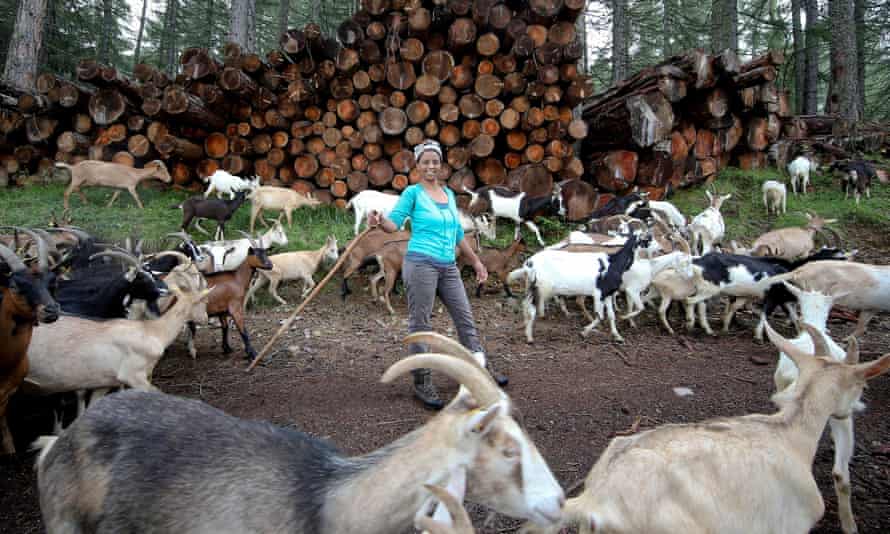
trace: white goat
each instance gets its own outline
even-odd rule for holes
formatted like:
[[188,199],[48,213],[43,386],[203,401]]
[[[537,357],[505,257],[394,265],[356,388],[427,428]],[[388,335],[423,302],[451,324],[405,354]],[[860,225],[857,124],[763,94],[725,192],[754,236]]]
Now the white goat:
[[[811,355],[768,328],[769,338],[800,368],[800,376],[791,388],[772,396],[780,410],[772,415],[756,414],[715,419],[698,423],[665,425],[631,436],[614,438],[586,477],[584,492],[566,502],[563,524],[579,524],[581,533],[646,533],[650,534],[701,533],[739,534],[781,532],[785,534],[806,534],[824,514],[824,502],[811,469],[824,428],[830,417],[848,418],[867,381],[890,371],[890,353],[873,362],[858,364],[858,352],[850,352],[842,363],[821,353]],[[562,525],[545,528],[527,527],[522,532],[557,532]]]
[[209,184],[207,189],[204,194],[205,199],[211,194],[215,193],[217,198],[221,198],[223,194],[228,194],[230,200],[234,199],[235,195],[238,191],[251,191],[260,185],[260,180],[259,176],[255,176],[252,180],[244,179],[233,175],[221,169],[217,170],[204,181]]
[[469,215],[464,211],[458,208],[458,214],[461,225],[465,233],[473,232],[477,232],[481,235],[492,241],[496,239],[496,232],[495,217],[489,219],[485,214],[474,217]]
[[376,211],[387,217],[398,201],[400,195],[394,195],[368,189],[358,193],[349,200],[346,205],[346,210],[351,208],[354,212],[355,218],[354,232],[356,236],[359,232],[359,228],[370,212]]
[[890,311],[890,266],[865,264],[847,261],[828,260],[808,263],[788,273],[770,278],[775,282],[785,280],[812,291],[817,291],[823,294],[835,296],[834,304],[856,310],[860,310],[857,326],[852,335],[858,337],[864,335],[869,321],[877,312]]
[[487,210],[494,218],[501,217],[510,219],[515,222],[514,240],[518,239],[520,232],[520,228],[523,223],[535,234],[538,241],[541,246],[545,245],[538,228],[532,220],[537,216],[543,214],[548,214],[555,210],[556,199],[552,196],[531,198],[524,192],[516,192],[500,186],[485,186],[476,190],[475,192],[464,187],[464,191],[472,196],[467,209],[472,213],[478,213],[480,202],[487,201],[488,205]]
[[762,187],[763,199],[763,203],[767,211],[768,215],[773,214],[786,213],[786,203],[787,189],[784,183],[773,180],[768,180],[763,183]]
[[806,156],[800,155],[791,162],[787,167],[789,174],[793,193],[798,195],[798,181],[800,181],[800,192],[805,195],[810,179],[810,173],[816,170],[816,165],[813,160]]
[[689,226],[689,230],[692,237],[692,250],[694,254],[706,254],[712,250],[714,243],[722,239],[725,231],[725,224],[720,211],[722,204],[732,196],[731,194],[723,195],[714,195],[709,191],[705,191],[706,195],[709,201],[709,207],[699,214],[694,217]]
[[632,318],[638,315],[644,310],[641,294],[648,289],[657,275],[667,269],[672,269],[679,273],[684,279],[690,279],[693,275],[691,260],[688,244],[681,242],[687,248],[683,251],[676,251],[650,259],[640,257],[639,250],[633,264],[623,275],[621,288],[625,295],[628,307],[627,313],[620,318],[631,321],[631,325],[634,326]]
[[686,228],[686,218],[672,203],[665,201],[648,201],[648,207],[659,214],[669,224],[679,231],[684,231]]
[[[250,236],[244,234],[244,238],[234,240],[218,241],[208,241],[198,246],[199,250],[211,259],[212,268],[203,272],[208,273],[236,270],[245,260],[252,245]],[[288,238],[280,221],[276,221],[267,231],[258,238],[257,243],[263,248],[268,250],[273,246],[288,246]]]
[[[789,342],[801,351],[822,354],[841,362],[845,360],[845,351],[827,335],[826,328],[834,297],[799,288],[787,282],[783,282],[787,288],[797,298],[801,311],[801,321],[811,327]],[[839,419],[833,417],[828,420],[835,449],[833,476],[835,491],[838,501],[838,510],[844,534],[849,534],[857,531],[851,504],[851,491],[849,466],[854,450],[855,439],[852,418]],[[782,351],[774,376],[777,392],[786,391],[799,377],[799,370],[792,359]],[[865,408],[858,397],[853,406],[856,412]],[[856,340],[850,337],[851,350],[856,350]],[[820,335],[811,334],[812,330],[818,330]]]
[[259,215],[260,222],[265,226],[269,226],[261,213],[265,210],[272,210],[285,213],[288,227],[292,226],[292,211],[304,206],[313,207],[320,205],[320,201],[311,196],[306,196],[288,188],[269,186],[261,186],[254,189],[248,196],[252,201],[249,231],[253,234],[256,219]]
[[[467,491],[470,498],[499,512],[545,525],[559,523],[565,495],[527,434],[511,416],[511,401],[468,351],[429,333],[410,335],[405,341],[423,343],[446,354],[423,354],[402,359],[388,369],[381,380],[388,383],[414,369],[429,368],[455,379],[463,387],[449,406],[419,428],[390,445],[363,456],[345,457],[329,444],[308,434],[277,428],[267,423],[238,419],[198,401],[158,394],[128,391],[98,402],[56,439],[42,439],[37,478],[43,517],[49,533],[76,530],[162,532],[274,532],[390,534],[407,530],[434,499],[422,484],[445,484],[460,502]],[[163,513],[143,513],[147,502],[164,502]],[[116,430],[99,438],[104,427]],[[108,490],[99,494],[92,491],[99,486]],[[168,483],[157,485],[158,476]],[[76,498],[92,494],[95,499]]]
[[136,169],[122,164],[91,160],[86,160],[73,165],[59,162],[55,163],[56,167],[69,169],[71,176],[70,184],[64,193],[64,209],[69,210],[69,198],[72,193],[78,192],[84,204],[88,203],[86,196],[80,188],[86,186],[100,186],[116,188],[120,190],[114,192],[106,207],[111,207],[121,193],[120,189],[127,189],[141,210],[143,206],[136,190],[137,185],[144,180],[155,178],[169,184],[172,180],[163,161],[155,160],[146,164],[143,169]]
[[267,270],[256,270],[258,276],[250,287],[245,299],[245,308],[252,299],[255,292],[267,282],[269,283],[269,292],[281,305],[287,305],[286,301],[278,295],[277,288],[281,281],[300,280],[304,282],[301,298],[305,298],[315,286],[313,276],[323,261],[336,262],[338,258],[337,242],[335,236],[328,236],[324,245],[318,249],[283,253],[268,256],[274,268]]
[[[80,390],[116,387],[124,385],[148,391],[157,389],[148,381],[153,369],[167,348],[175,339],[189,318],[194,317],[194,306],[203,305],[213,288],[195,292],[184,292],[173,289],[177,301],[161,317],[151,320],[114,319],[99,321],[73,316],[62,316],[55,322],[37,329],[32,337],[28,352],[30,367],[23,390],[46,394]],[[207,321],[206,310],[202,321]]]

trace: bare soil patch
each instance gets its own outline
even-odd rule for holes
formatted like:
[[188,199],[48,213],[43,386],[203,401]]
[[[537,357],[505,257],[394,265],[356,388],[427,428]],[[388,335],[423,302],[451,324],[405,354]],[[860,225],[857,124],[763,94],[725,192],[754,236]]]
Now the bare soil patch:
[[[777,352],[770,344],[756,344],[752,339],[753,315],[744,313],[730,332],[711,339],[697,330],[671,337],[661,330],[649,311],[635,330],[622,325],[625,344],[613,343],[602,331],[585,340],[578,335],[584,323],[579,313],[568,320],[551,310],[548,318],[537,323],[535,345],[525,344],[521,321],[500,296],[487,295],[472,302],[487,350],[498,367],[512,378],[507,390],[521,410],[528,430],[565,488],[583,478],[615,433],[629,430],[638,420],[640,431],[659,424],[699,421],[712,417],[774,411],[769,401]],[[233,357],[221,353],[218,328],[198,330],[199,357],[193,362],[180,341],[173,345],[154,373],[154,382],[166,393],[198,398],[239,417],[260,419],[295,427],[332,441],[348,454],[360,454],[382,446],[423,423],[431,415],[412,399],[409,378],[390,386],[378,382],[384,369],[406,353],[399,340],[405,333],[405,303],[400,295],[392,299],[398,315],[394,318],[362,292],[357,290],[344,304],[331,286],[297,320],[267,362],[248,375],[240,351]],[[890,404],[890,379],[883,377],[864,393],[869,410],[856,416],[856,449],[852,466],[853,504],[861,533],[890,533],[890,426],[887,422],[887,408]],[[32,453],[21,453],[13,459],[0,459],[0,531],[12,533],[43,532],[38,505]],[[14,432],[22,452],[31,439],[52,429],[51,402],[17,397],[12,407]],[[813,532],[840,532],[831,474],[834,447],[826,430],[813,468],[826,502],[826,514]],[[293,308],[276,307],[249,314],[249,328],[258,350]],[[871,359],[890,350],[890,317],[874,319],[862,343],[863,359]],[[486,512],[472,506],[481,533],[501,532],[519,523],[497,515],[485,523]],[[836,340],[852,332],[853,323],[833,321],[829,326]],[[436,330],[452,334],[450,318],[442,311],[433,317]],[[674,387],[690,388],[693,396],[677,397]],[[870,247],[866,254],[872,262],[883,251]],[[437,383],[453,394],[454,386],[440,377]],[[682,323],[679,310],[674,310],[674,327]],[[298,291],[292,289],[286,299],[297,302]],[[236,334],[232,347],[241,348]]]

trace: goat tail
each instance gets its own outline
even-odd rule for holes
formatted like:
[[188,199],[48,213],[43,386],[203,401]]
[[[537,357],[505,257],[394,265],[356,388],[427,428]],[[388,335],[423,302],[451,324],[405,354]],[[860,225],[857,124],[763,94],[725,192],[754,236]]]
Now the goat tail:
[[31,444],[30,451],[40,450],[39,454],[37,458],[35,467],[39,469],[43,464],[47,455],[58,439],[58,436],[40,436]]

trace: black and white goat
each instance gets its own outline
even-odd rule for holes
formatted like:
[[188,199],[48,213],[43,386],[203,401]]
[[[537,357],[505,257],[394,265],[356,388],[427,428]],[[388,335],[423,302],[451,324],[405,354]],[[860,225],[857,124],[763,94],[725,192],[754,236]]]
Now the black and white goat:
[[571,252],[564,250],[545,249],[528,259],[523,266],[511,273],[507,280],[516,279],[524,273],[529,289],[523,306],[526,337],[529,343],[533,342],[533,326],[537,314],[543,314],[546,302],[552,298],[562,296],[593,297],[596,318],[582,330],[582,335],[586,337],[602,320],[604,307],[608,318],[612,337],[619,341],[623,341],[615,326],[614,295],[621,288],[623,274],[630,268],[634,261],[636,248],[640,243],[635,235],[631,235],[619,251],[613,254],[598,252]]
[[[531,198],[524,192],[516,192],[501,186],[485,186],[472,191],[464,187],[464,191],[471,195],[471,200],[468,206],[468,211],[474,216],[486,212],[490,213],[494,218],[500,217],[513,220],[515,224],[514,240],[518,239],[520,234],[520,226],[524,223],[530,230],[534,232],[540,245],[545,246],[537,226],[533,222],[536,217],[549,215],[555,212],[554,205],[554,196],[535,197]],[[487,202],[487,207],[482,203]]]

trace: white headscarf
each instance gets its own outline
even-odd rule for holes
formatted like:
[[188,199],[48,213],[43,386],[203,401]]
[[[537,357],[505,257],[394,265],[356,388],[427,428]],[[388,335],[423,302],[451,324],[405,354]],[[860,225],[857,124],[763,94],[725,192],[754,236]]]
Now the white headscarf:
[[437,141],[431,139],[427,139],[422,142],[414,147],[414,153],[415,161],[419,161],[420,157],[424,151],[432,151],[438,154],[440,161],[443,157],[441,146]]

